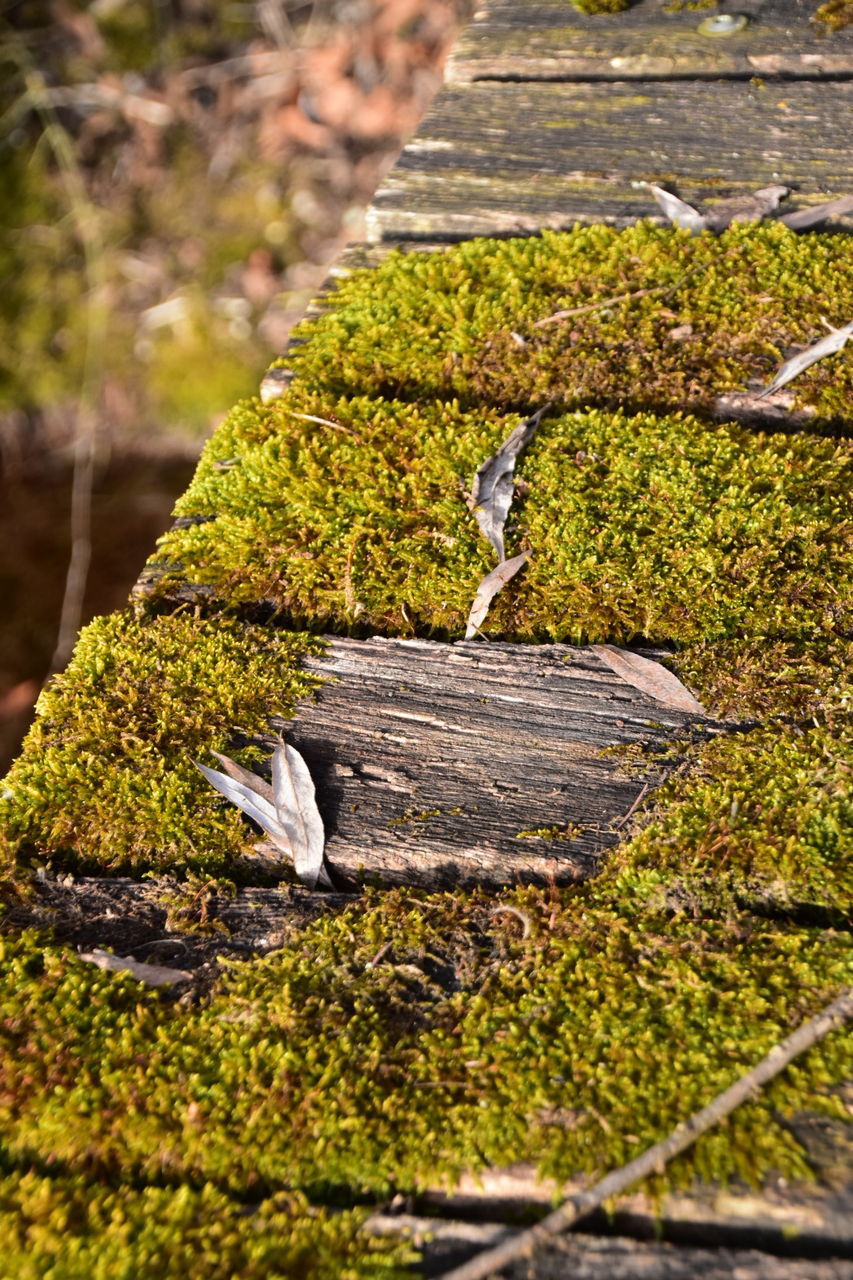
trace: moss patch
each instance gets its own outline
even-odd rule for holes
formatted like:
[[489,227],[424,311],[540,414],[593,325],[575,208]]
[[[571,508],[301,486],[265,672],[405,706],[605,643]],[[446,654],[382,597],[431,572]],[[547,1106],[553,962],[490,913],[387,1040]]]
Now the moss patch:
[[[682,645],[725,639],[785,635],[808,644],[846,628],[853,571],[853,536],[843,507],[851,449],[816,437],[765,436],[731,425],[713,426],[683,415],[630,417],[618,412],[594,411],[547,418],[518,468],[519,491],[508,528],[508,547],[534,550],[524,575],[496,600],[486,630],[519,639],[548,638],[573,642],[624,641],[638,635]],[[295,393],[271,409],[240,407],[209,446],[193,483],[179,505],[181,515],[212,518],[166,535],[159,554],[182,568],[160,584],[166,594],[181,580],[209,585],[229,605],[266,599],[286,616],[315,627],[360,624],[393,632],[427,631],[460,635],[478,580],[490,568],[490,554],[463,499],[476,469],[516,423],[517,417],[461,410],[454,402],[412,405],[367,399],[336,400]],[[305,422],[299,412],[333,419],[340,431]]]
[[310,1206],[298,1193],[280,1193],[248,1206],[208,1184],[197,1190],[187,1186],[112,1186],[81,1175],[53,1177],[18,1170],[0,1181],[0,1241],[5,1275],[20,1280],[111,1280],[158,1276],[170,1280],[270,1280],[336,1280],[340,1277],[390,1280],[405,1274],[403,1249],[385,1243],[356,1237],[363,1212],[330,1213]]
[[228,621],[205,621],[184,612],[142,623],[121,613],[97,620],[82,632],[71,665],[40,697],[37,719],[21,756],[7,776],[0,804],[0,818],[8,845],[17,848],[23,863],[140,871],[196,869],[214,873],[230,869],[247,842],[248,830],[233,807],[218,801],[192,763],[193,756],[207,760],[210,749],[222,749],[236,729],[244,735],[265,731],[271,714],[290,714],[297,699],[309,695],[319,682],[299,670],[298,658],[318,647],[309,637],[240,626]]
[[[629,411],[686,409],[707,412],[721,393],[743,389],[752,377],[765,384],[789,349],[824,336],[820,315],[840,325],[853,313],[853,291],[846,238],[827,235],[796,236],[780,224],[739,224],[718,235],[695,236],[642,222],[625,230],[596,226],[507,241],[473,240],[436,254],[392,254],[374,272],[360,271],[341,281],[327,312],[299,330],[306,343],[291,361],[304,385],[345,394],[378,394],[414,400],[456,396],[463,402],[518,409],[551,401],[564,408],[620,407]],[[845,416],[853,387],[853,351],[816,364],[792,385],[797,406],[814,410],[817,424]],[[557,312],[582,309],[542,328],[536,323]]]

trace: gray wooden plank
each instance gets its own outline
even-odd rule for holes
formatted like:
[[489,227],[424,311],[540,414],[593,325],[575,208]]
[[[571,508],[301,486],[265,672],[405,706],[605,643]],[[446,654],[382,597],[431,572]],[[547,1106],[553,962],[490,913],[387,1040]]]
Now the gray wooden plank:
[[[775,1257],[751,1248],[700,1248],[648,1240],[638,1240],[620,1235],[590,1235],[577,1232],[558,1238],[529,1257],[501,1271],[506,1280],[621,1280],[761,1280],[853,1280],[853,1262],[835,1257],[823,1260]],[[519,1228],[493,1222],[471,1223],[462,1221],[431,1219],[408,1214],[375,1214],[364,1226],[370,1234],[407,1238],[423,1250],[422,1275],[440,1276],[490,1247],[516,1235]]]
[[478,84],[444,90],[376,195],[366,218],[369,241],[459,239],[477,235],[523,234],[545,227],[566,229],[578,221],[623,225],[658,212],[648,192],[640,184],[649,180],[674,189],[690,203],[711,202],[778,182],[795,188],[801,203],[815,203],[848,193],[853,186],[849,139],[853,134],[853,81],[828,85],[802,81],[761,86],[732,81],[624,82],[608,84]]
[[[311,771],[327,835],[327,858],[339,886],[367,875],[385,882],[435,887],[583,879],[597,872],[601,853],[621,837],[626,816],[646,784],[660,783],[665,773],[657,767],[640,778],[625,771],[623,757],[606,749],[641,744],[658,748],[696,721],[646,696],[616,677],[591,650],[561,645],[488,644],[476,641],[451,644],[375,637],[365,641],[331,636],[324,655],[305,664],[332,681],[322,686],[316,700],[302,705],[295,719],[273,723],[304,756]],[[548,837],[531,833],[553,828]]]
[[853,73],[853,26],[834,33],[812,20],[817,4],[812,0],[743,0],[727,8],[748,19],[744,27],[728,36],[705,35],[703,25],[713,13],[686,8],[668,12],[661,0],[640,0],[620,14],[586,16],[565,0],[538,0],[531,4],[519,4],[517,0],[491,0],[480,8],[453,48],[445,73],[446,83],[457,84],[486,79],[535,80],[584,78],[717,77],[747,78],[759,75],[818,77]]

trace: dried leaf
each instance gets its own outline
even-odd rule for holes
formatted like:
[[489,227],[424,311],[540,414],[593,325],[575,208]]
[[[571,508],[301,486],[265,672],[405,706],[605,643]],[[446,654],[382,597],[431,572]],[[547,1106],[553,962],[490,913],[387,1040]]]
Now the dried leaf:
[[212,752],[223,765],[223,773],[196,762],[196,767],[216,789],[257,823],[277,848],[291,859],[300,881],[313,889],[318,883],[328,888],[333,887],[323,860],[325,838],[321,818],[316,803],[314,787],[306,764],[296,750],[279,740],[272,761],[272,784],[220,753]]
[[733,223],[759,221],[778,207],[780,200],[789,194],[791,188],[781,185],[775,185],[760,189],[755,192],[726,199],[709,209],[705,217],[706,225],[714,231],[721,231]]
[[294,748],[280,739],[273,756],[272,775],[276,813],[280,822],[296,872],[301,882],[313,890],[319,883],[328,888],[333,887],[324,864],[325,835],[321,817],[316,802],[314,784],[305,761]]
[[782,216],[779,220],[790,229],[797,231],[802,231],[818,225],[832,218],[853,212],[853,196],[846,196],[808,208],[804,208]]
[[796,377],[811,365],[826,356],[841,351],[853,333],[853,320],[839,329],[833,329],[827,336],[784,363],[782,365],[769,385],[759,395],[760,399],[776,391]]
[[[263,794],[261,788],[270,786],[255,775],[250,775],[258,785],[251,783],[245,783],[194,761],[195,765],[205,777],[218,791],[255,821],[277,844],[283,836],[283,829],[277,817],[273,801]],[[236,769],[240,768],[232,761],[228,761]],[[220,760],[227,759],[219,756]]]
[[632,652],[608,645],[595,645],[590,648],[610,669],[627,683],[667,706],[703,716],[708,716],[708,712],[673,673],[659,663]]
[[705,229],[707,222],[704,216],[692,206],[681,200],[677,197],[654,184],[649,183],[648,187],[665,216],[674,224],[696,234]]
[[134,979],[149,986],[156,987],[172,985],[192,979],[192,974],[188,971],[136,961],[133,957],[121,957],[100,949],[96,949],[91,952],[79,953],[79,958],[104,970],[118,972],[129,972]]
[[470,639],[474,637],[487,616],[490,605],[494,597],[514,576],[529,558],[531,552],[524,552],[508,560],[502,560],[500,564],[480,581],[468,619],[465,639]]
[[481,531],[497,552],[499,562],[503,562],[505,555],[503,536],[504,525],[512,503],[514,466],[517,458],[533,437],[548,406],[546,405],[517,426],[502,444],[496,454],[487,459],[475,475],[468,504],[475,516]]

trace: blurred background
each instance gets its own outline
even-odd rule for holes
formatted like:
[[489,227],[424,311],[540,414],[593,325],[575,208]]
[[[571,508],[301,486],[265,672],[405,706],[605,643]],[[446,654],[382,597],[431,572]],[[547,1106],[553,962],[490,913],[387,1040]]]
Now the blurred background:
[[235,400],[256,393],[259,380],[345,243],[361,239],[363,209],[440,84],[443,59],[469,8],[467,0],[25,0],[0,6],[0,693],[0,774],[15,754],[43,680],[66,663],[79,624],[122,604],[192,471],[203,440]]

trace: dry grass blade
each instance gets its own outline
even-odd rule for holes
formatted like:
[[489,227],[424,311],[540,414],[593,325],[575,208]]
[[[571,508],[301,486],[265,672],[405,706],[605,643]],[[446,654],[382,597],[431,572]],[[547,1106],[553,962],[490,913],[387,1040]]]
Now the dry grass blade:
[[632,652],[608,645],[595,645],[590,648],[612,671],[628,683],[656,700],[670,707],[706,717],[708,713],[693,695],[673,673],[659,663]]
[[168,986],[191,980],[193,975],[188,971],[136,961],[133,957],[121,957],[100,949],[96,949],[90,952],[79,953],[79,958],[104,970],[116,972],[127,972],[136,980],[148,986],[155,987]]
[[465,638],[470,639],[476,636],[488,613],[489,608],[494,597],[515,575],[527,561],[531,553],[524,552],[508,560],[502,560],[500,564],[481,580],[474,598],[468,620]]
[[502,444],[497,453],[486,460],[475,474],[468,506],[474,513],[481,531],[495,549],[500,563],[505,559],[503,532],[513,497],[513,478],[515,462],[534,435],[548,406],[546,405],[517,426]]
[[272,782],[277,817],[284,833],[298,878],[303,884],[312,889],[319,884],[328,888],[333,887],[324,864],[325,834],[321,817],[316,802],[314,784],[304,758],[292,747],[280,739],[272,759]]
[[633,1161],[609,1174],[588,1190],[570,1198],[534,1227],[477,1255],[467,1263],[444,1274],[441,1280],[485,1280],[517,1261],[531,1257],[554,1238],[612,1197],[623,1192],[643,1178],[661,1171],[670,1160],[690,1147],[698,1138],[754,1095],[755,1091],[779,1074],[792,1060],[853,1016],[853,988],[847,988],[819,1014],[802,1024],[793,1034],[774,1046],[761,1062],[660,1142],[650,1147]]
[[648,187],[665,216],[674,224],[695,234],[705,229],[707,225],[706,218],[692,206],[681,200],[677,197],[654,184],[649,183]]
[[833,330],[825,337],[790,359],[782,365],[769,385],[760,392],[758,398],[763,398],[778,390],[796,377],[811,365],[824,357],[841,351],[853,333],[853,320],[846,325]]

